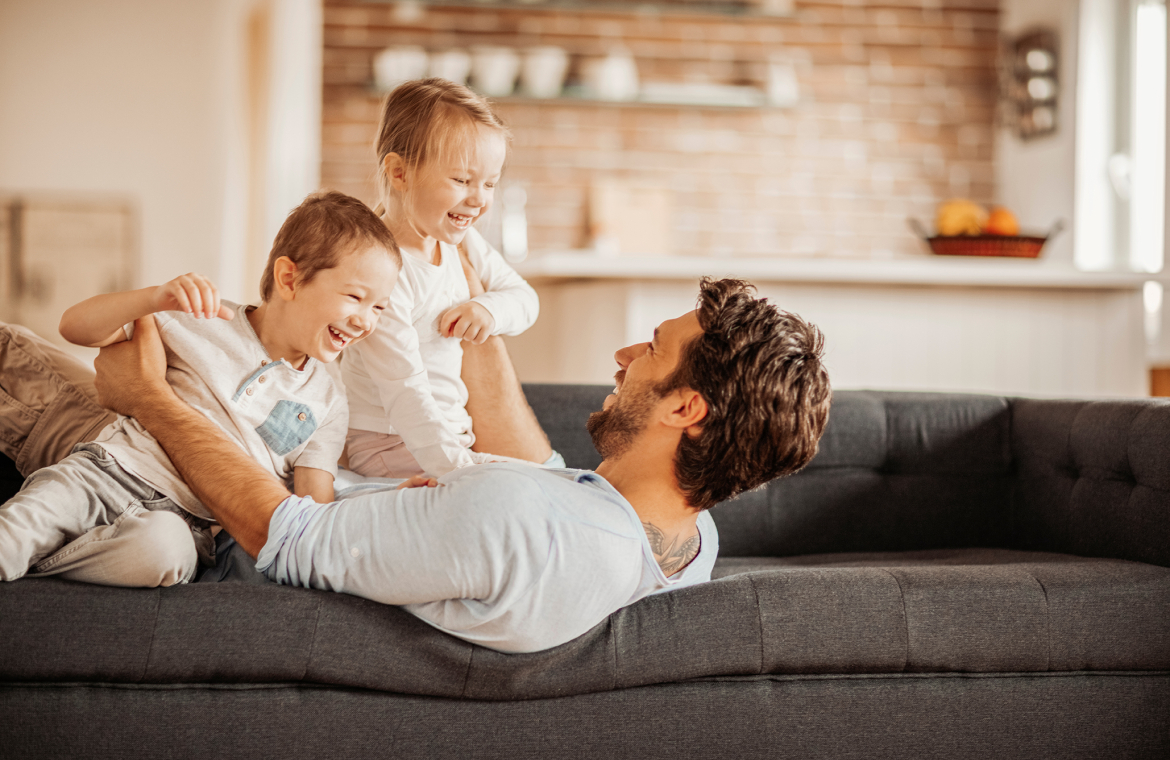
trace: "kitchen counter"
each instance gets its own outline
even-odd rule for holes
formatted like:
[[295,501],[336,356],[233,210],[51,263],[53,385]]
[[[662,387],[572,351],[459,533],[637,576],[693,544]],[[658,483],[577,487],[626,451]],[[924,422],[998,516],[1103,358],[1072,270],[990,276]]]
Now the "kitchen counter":
[[1149,280],[1169,281],[1165,273],[1113,272],[1083,272],[1062,263],[1039,259],[1025,259],[929,256],[889,259],[782,258],[776,257],[742,258],[631,256],[605,256],[586,251],[565,251],[540,254],[514,266],[519,273],[534,284],[550,284],[560,281],[587,279],[602,280],[694,280],[702,276],[737,277],[754,282],[934,286],[944,287],[1138,290]]

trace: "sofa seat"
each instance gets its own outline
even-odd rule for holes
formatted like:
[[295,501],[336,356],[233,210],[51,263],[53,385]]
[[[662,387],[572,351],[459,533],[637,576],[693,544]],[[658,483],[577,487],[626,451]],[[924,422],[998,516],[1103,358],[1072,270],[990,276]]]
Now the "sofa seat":
[[[149,590],[96,587],[48,578],[0,585],[0,638],[23,645],[0,650],[0,682],[53,681],[141,684],[268,683],[328,684],[420,695],[493,700],[547,698],[698,679],[769,675],[827,674],[1127,672],[1170,670],[1170,569],[1127,561],[994,549],[721,559],[712,583],[651,597],[620,611],[579,639],[545,652],[508,656],[444,635],[400,609],[344,595],[258,583],[215,583]],[[79,640],[101,640],[101,648],[78,647]]]
[[1170,569],[1137,562],[989,548],[924,551],[806,555],[793,557],[727,558],[719,561],[713,575],[726,581],[747,580],[759,595],[760,623],[764,630],[763,673],[893,672],[972,673],[1108,671],[1156,671],[1170,668]]

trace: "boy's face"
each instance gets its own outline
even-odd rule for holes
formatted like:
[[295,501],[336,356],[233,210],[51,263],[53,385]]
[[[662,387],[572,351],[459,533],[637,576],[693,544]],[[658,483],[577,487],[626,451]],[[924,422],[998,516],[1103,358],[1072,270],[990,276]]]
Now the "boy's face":
[[379,316],[387,306],[399,273],[399,268],[394,258],[381,246],[367,245],[342,256],[335,267],[318,271],[311,281],[295,285],[293,298],[288,304],[284,326],[291,347],[322,362],[331,362],[348,346],[370,334],[377,325]]
[[461,242],[470,226],[490,208],[506,155],[506,144],[502,135],[496,130],[478,124],[470,140],[468,153],[428,160],[414,172],[408,195],[409,212],[412,223],[418,231],[435,240],[456,245]]

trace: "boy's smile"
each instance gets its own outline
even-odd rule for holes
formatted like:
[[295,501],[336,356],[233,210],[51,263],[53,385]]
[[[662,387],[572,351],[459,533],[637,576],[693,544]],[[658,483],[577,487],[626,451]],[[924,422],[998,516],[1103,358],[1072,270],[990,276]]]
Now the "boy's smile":
[[282,358],[295,368],[301,369],[309,356],[326,363],[333,361],[344,349],[373,332],[382,312],[389,304],[389,296],[397,280],[399,269],[391,255],[382,246],[368,246],[342,255],[335,267],[321,270],[307,283],[293,279],[291,287],[280,288],[277,296],[247,315],[272,359]]

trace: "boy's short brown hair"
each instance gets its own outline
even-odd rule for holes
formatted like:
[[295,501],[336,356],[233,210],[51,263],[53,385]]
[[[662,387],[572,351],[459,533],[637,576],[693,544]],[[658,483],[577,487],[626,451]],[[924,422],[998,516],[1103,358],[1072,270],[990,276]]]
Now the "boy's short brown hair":
[[398,246],[388,228],[371,209],[358,199],[336,191],[325,191],[311,194],[297,207],[290,212],[275,238],[260,285],[262,300],[267,302],[272,294],[274,283],[273,264],[281,257],[287,257],[297,265],[300,284],[310,282],[319,271],[335,267],[340,257],[353,251],[363,244],[383,247],[394,260],[397,267],[401,267],[401,256]]

